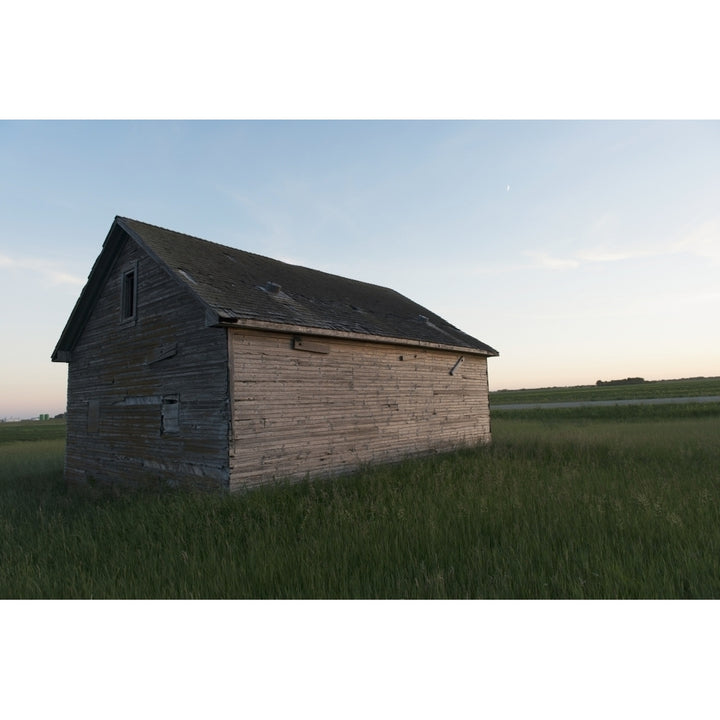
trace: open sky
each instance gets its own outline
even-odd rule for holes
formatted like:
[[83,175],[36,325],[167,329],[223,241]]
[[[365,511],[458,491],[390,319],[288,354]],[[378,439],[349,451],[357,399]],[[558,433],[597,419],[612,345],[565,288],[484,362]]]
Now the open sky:
[[490,389],[582,384],[634,375],[654,379],[720,374],[720,282],[720,121],[466,121],[374,120],[282,121],[4,121],[0,122],[0,322],[3,352],[0,385],[0,418],[63,412],[65,405],[66,366],[48,360],[116,214],[123,215],[271,257],[394,288],[501,351],[490,363]]

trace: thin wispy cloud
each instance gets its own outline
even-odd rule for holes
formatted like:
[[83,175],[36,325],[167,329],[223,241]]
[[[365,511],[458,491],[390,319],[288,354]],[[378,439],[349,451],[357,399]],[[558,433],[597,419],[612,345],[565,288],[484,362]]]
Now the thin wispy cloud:
[[692,254],[710,260],[714,263],[720,263],[720,219],[716,219],[705,223],[699,227],[689,232],[674,245],[675,252]]
[[720,263],[720,220],[714,220],[692,230],[679,239],[667,241],[653,245],[617,247],[609,245],[600,245],[586,249],[565,257],[552,255],[544,252],[526,251],[522,254],[531,260],[532,266],[543,269],[560,270],[576,269],[584,265],[612,263],[648,258],[653,258],[677,255],[689,255]]
[[0,255],[0,269],[14,271],[12,270],[27,271],[40,276],[55,285],[69,285],[77,287],[82,287],[85,283],[85,279],[74,275],[59,268],[54,264],[43,259],[33,258],[13,258],[6,255]]
[[578,263],[610,263],[647,257],[657,254],[656,252],[641,250],[621,250],[615,251],[609,250],[597,249],[577,254]]
[[531,259],[533,266],[540,268],[560,270],[573,269],[586,265],[610,263],[614,263],[642,258],[668,254],[675,251],[671,250],[664,251],[643,249],[608,249],[599,247],[582,251],[567,257],[552,256],[546,253],[531,251],[527,251],[522,254]]

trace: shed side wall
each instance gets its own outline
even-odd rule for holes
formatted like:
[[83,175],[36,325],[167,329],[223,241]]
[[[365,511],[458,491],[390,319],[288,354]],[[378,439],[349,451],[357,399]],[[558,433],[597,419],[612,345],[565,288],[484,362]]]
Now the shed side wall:
[[[205,309],[132,241],[127,241],[120,254],[75,349],[68,370],[68,432],[66,456],[66,478],[70,484],[105,483],[122,486],[166,484],[180,487],[223,488],[228,484],[228,438],[229,416],[226,330],[205,327]],[[122,278],[126,269],[137,267],[137,319],[121,321]]]
[[457,353],[327,338],[310,338],[303,345],[319,352],[294,349],[293,337],[283,334],[230,330],[229,340],[234,382],[232,386],[232,441],[230,451],[230,489],[261,484],[277,478],[295,478],[310,474],[328,474],[349,470],[368,462],[394,461],[403,457],[491,441],[486,357],[468,354],[450,375],[461,354]]

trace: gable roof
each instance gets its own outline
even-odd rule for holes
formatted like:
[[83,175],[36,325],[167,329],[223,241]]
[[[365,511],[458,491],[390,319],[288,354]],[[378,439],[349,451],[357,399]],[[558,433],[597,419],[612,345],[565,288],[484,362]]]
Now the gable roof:
[[499,355],[495,349],[461,331],[430,311],[391,289],[279,261],[123,217],[116,217],[104,245],[53,355],[53,360],[59,360],[74,347],[116,257],[129,236],[205,306],[212,323],[294,331],[311,331],[315,334],[323,334],[393,340],[412,344],[451,347],[491,356]]

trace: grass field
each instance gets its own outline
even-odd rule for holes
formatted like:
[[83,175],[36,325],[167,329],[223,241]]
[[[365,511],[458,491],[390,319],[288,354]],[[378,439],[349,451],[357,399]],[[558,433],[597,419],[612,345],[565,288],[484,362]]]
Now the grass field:
[[491,405],[557,402],[581,402],[640,399],[712,396],[720,396],[720,377],[651,381],[633,385],[560,387],[518,390],[500,390],[489,393]]
[[116,499],[67,494],[62,483],[63,442],[59,423],[34,423],[30,429],[0,425],[0,598],[719,598],[720,592],[720,404],[497,411],[493,416],[494,445],[364,470],[340,479],[271,487],[231,497],[173,493],[128,495]]
[[32,421],[0,423],[0,446],[9,443],[23,441],[52,440],[57,439],[64,440],[65,436],[66,425],[65,420],[51,420],[47,421]]

